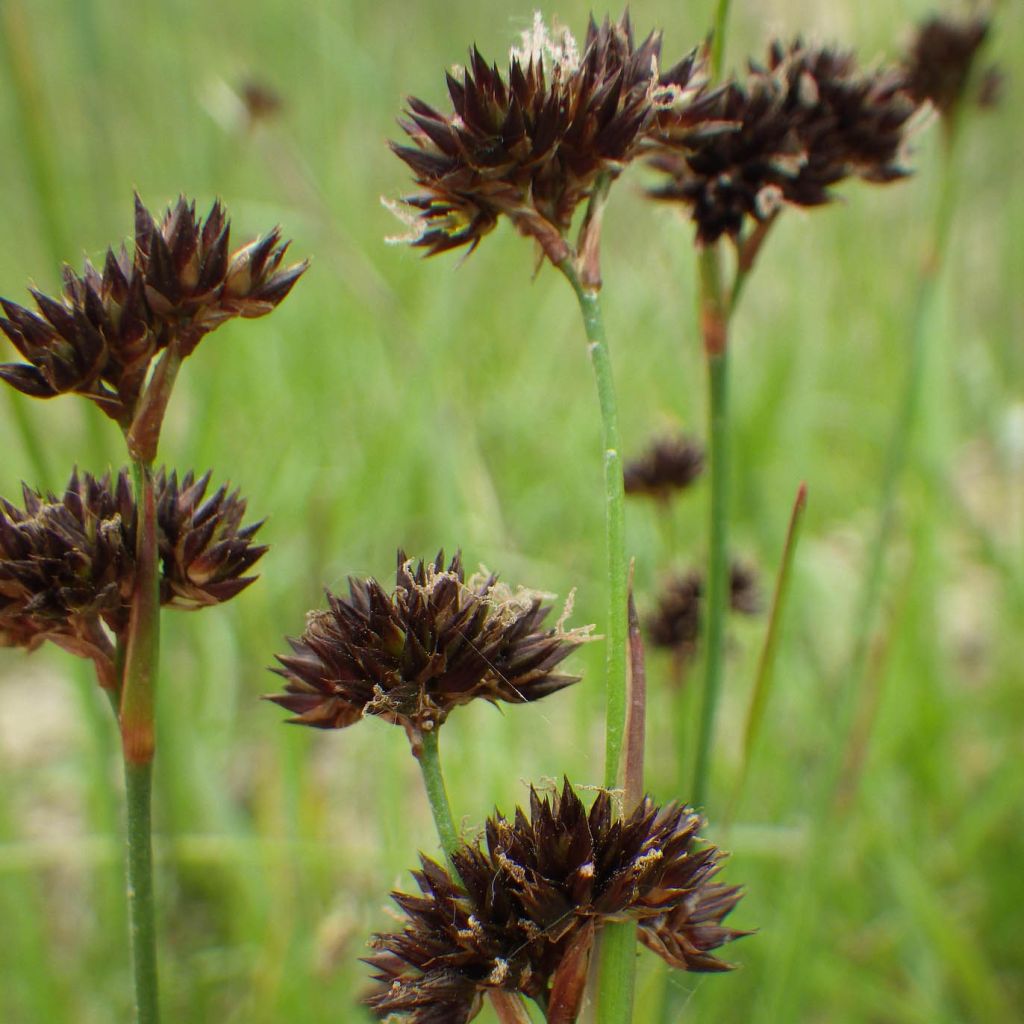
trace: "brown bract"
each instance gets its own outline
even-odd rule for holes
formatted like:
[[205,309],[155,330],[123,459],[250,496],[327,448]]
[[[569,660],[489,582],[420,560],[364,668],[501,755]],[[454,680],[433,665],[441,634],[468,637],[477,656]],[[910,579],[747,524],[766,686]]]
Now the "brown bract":
[[[452,856],[459,879],[431,860],[422,857],[422,869],[414,873],[421,895],[392,894],[408,919],[403,932],[375,935],[370,963],[381,986],[366,1001],[381,1020],[393,1013],[416,1024],[443,1020],[458,1024],[473,1017],[482,992],[495,988],[522,993],[547,1005],[549,1021],[575,1021],[594,933],[605,923],[637,921],[642,941],[676,966],[701,972],[729,969],[710,952],[743,934],[721,924],[740,897],[740,890],[710,881],[721,867],[722,853],[697,839],[702,820],[688,808],[673,803],[659,809],[647,798],[624,820],[616,816],[609,793],[601,792],[588,812],[566,779],[562,791],[546,798],[531,790],[529,817],[519,808],[512,822],[497,813],[486,822],[486,843],[465,843]],[[450,1016],[439,1016],[440,1001]]]
[[[23,486],[23,508],[0,498],[0,646],[19,646],[31,650],[48,640],[94,662],[102,685],[114,687],[114,640],[125,640],[136,576],[137,513],[127,470],[122,470],[116,477],[74,473],[62,494],[43,494]],[[241,527],[246,502],[223,488],[204,501],[209,474],[196,482],[190,472],[181,482],[161,471],[156,483],[161,604],[173,607],[193,608],[228,600],[256,578],[245,574],[267,549],[252,542],[259,524]]]
[[0,377],[22,392],[42,399],[73,391],[87,396],[128,431],[139,409],[153,358],[173,345],[178,360],[190,354],[204,335],[233,316],[254,317],[268,313],[283,300],[308,264],[304,262],[280,269],[286,248],[277,228],[232,254],[229,228],[223,207],[216,201],[204,222],[196,217],[195,204],[182,197],[157,222],[136,195],[134,248],[130,255],[125,247],[108,250],[101,272],[88,261],[81,276],[65,265],[62,294],[55,299],[32,290],[38,313],[1,299],[5,315],[0,326],[27,363],[0,365]]
[[590,638],[590,629],[541,629],[551,609],[533,591],[510,592],[493,577],[467,580],[458,554],[445,569],[443,552],[432,562],[413,563],[399,550],[395,589],[390,595],[376,579],[349,578],[349,599],[327,593],[329,610],[310,614],[303,636],[289,640],[294,654],[279,656],[280,667],[273,670],[286,679],[285,693],[267,697],[297,716],[290,721],[320,728],[344,728],[371,714],[404,727],[416,752],[423,732],[440,726],[454,707],[481,698],[494,702],[522,703],[535,700],[577,681],[579,677],[556,672],[558,666],[577,646]]
[[769,223],[784,202],[810,208],[834,200],[833,186],[851,176],[874,182],[888,182],[907,175],[901,160],[908,124],[918,104],[906,92],[903,74],[896,69],[862,70],[851,53],[806,45],[799,39],[788,46],[774,41],[764,64],[752,63],[743,81],[730,83],[717,93],[709,117],[716,130],[673,126],[671,116],[660,119],[660,133],[651,162],[667,179],[650,193],[653,198],[683,202],[697,225],[697,242],[708,245],[723,235],[739,238],[750,222]]
[[[415,233],[406,240],[432,254],[466,245],[474,248],[504,214],[522,233],[536,239],[554,264],[565,260],[572,252],[566,237],[575,209],[593,194],[602,176],[615,177],[633,157],[655,110],[652,99],[661,35],[652,33],[636,47],[628,14],[616,23],[590,21],[582,52],[567,32],[553,39],[539,20],[525,37],[523,51],[514,51],[506,76],[473,48],[468,67],[446,76],[453,112],[445,114],[419,99],[409,98],[407,117],[399,123],[414,144],[391,147],[412,170],[421,192],[403,198]],[[685,87],[697,71],[694,60],[673,69]]]
[[675,493],[686,489],[699,477],[704,467],[704,449],[698,441],[682,436],[672,436],[654,439],[642,454],[626,463],[624,470],[624,486],[627,494],[648,496],[665,502]]

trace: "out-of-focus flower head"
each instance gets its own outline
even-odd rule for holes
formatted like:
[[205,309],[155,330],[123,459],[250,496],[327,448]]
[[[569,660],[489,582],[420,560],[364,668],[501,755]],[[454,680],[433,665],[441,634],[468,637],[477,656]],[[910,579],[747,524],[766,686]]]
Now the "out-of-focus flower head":
[[[419,99],[409,98],[407,117],[400,123],[413,145],[391,147],[413,171],[419,191],[391,207],[413,230],[406,240],[432,254],[467,245],[473,249],[504,215],[523,233],[535,239],[552,262],[558,264],[573,253],[567,235],[575,210],[634,157],[659,106],[684,106],[703,83],[703,65],[694,57],[681,62],[659,82],[660,33],[652,33],[637,47],[627,13],[616,23],[591,21],[582,48],[567,30],[549,31],[538,13],[520,48],[513,49],[506,76],[473,47],[468,66],[446,76],[453,112],[445,114]],[[584,231],[577,249],[597,245]]]
[[445,569],[443,552],[432,562],[413,563],[399,550],[395,589],[390,595],[376,579],[349,578],[349,599],[327,593],[329,610],[310,613],[303,636],[289,640],[293,654],[279,656],[280,667],[274,670],[286,679],[285,692],[268,698],[296,715],[292,722],[323,728],[344,728],[370,714],[405,727],[415,753],[420,749],[422,733],[441,726],[453,708],[479,698],[495,702],[522,703],[536,700],[577,681],[579,677],[557,672],[558,665],[580,644],[590,639],[590,629],[541,628],[551,609],[543,604],[543,596],[531,591],[512,592],[491,575],[466,579],[459,554]]
[[[908,91],[920,103],[931,102],[941,115],[949,117],[962,102],[969,84],[976,56],[987,38],[990,30],[990,20],[983,15],[960,19],[937,15],[923,22],[916,32],[905,60]],[[994,104],[1001,82],[1001,75],[996,68],[988,68],[983,75],[978,92],[978,102],[985,106]]]
[[683,202],[696,224],[698,243],[711,244],[724,234],[738,240],[751,223],[769,223],[783,204],[813,207],[834,200],[833,186],[851,176],[874,182],[889,182],[907,175],[902,158],[907,129],[918,104],[906,93],[904,76],[898,69],[862,70],[851,53],[807,45],[800,39],[789,45],[772,42],[765,64],[751,62],[744,80],[730,83],[717,93],[711,123],[717,127],[674,127],[670,118],[663,118],[651,162],[666,178],[651,194],[654,198]]
[[[685,661],[693,658],[700,639],[705,585],[704,576],[698,569],[684,573],[671,575],[665,582],[658,596],[656,610],[647,623],[648,634],[655,646],[673,650]],[[762,610],[763,600],[757,573],[749,565],[735,562],[730,566],[729,581],[729,602],[731,610],[744,615],[756,615]]]
[[650,496],[665,503],[674,493],[687,489],[700,475],[704,467],[704,449],[698,441],[682,436],[667,436],[654,439],[641,455],[626,463],[624,470],[624,485],[627,494]]
[[366,1000],[380,1020],[392,1015],[417,1024],[433,1020],[459,1024],[472,1018],[482,993],[497,988],[539,998],[548,1005],[550,1019],[575,1020],[595,931],[608,922],[637,921],[641,940],[675,966],[694,971],[722,971],[730,967],[711,952],[743,934],[721,924],[740,898],[740,889],[712,882],[723,860],[719,850],[696,839],[703,821],[688,808],[673,803],[659,809],[647,798],[624,820],[615,815],[609,793],[601,792],[588,812],[566,779],[562,791],[546,798],[531,789],[530,814],[518,809],[512,822],[497,813],[485,825],[486,843],[462,843],[452,858],[459,879],[426,857],[414,875],[422,895],[393,894],[408,919],[404,931],[374,936],[375,954],[368,958],[380,987]]

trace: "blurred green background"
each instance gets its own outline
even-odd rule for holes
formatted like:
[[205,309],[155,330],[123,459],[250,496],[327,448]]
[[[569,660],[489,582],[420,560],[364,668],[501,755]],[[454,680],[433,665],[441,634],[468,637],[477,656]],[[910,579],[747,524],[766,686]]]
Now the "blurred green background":
[[[334,735],[284,727],[280,710],[255,699],[277,685],[264,669],[321,599],[350,573],[390,576],[397,545],[427,556],[444,546],[517,582],[563,595],[578,587],[575,622],[601,622],[604,604],[601,458],[596,400],[572,292],[546,267],[533,279],[532,247],[503,224],[470,259],[419,257],[382,239],[402,230],[377,200],[408,188],[404,167],[385,148],[406,93],[443,102],[443,73],[474,42],[499,62],[531,18],[532,8],[453,0],[406,4],[359,2],[99,4],[93,0],[0,1],[1,293],[24,303],[26,282],[55,291],[61,260],[77,264],[131,233],[133,188],[159,209],[179,193],[226,201],[238,244],[278,222],[314,267],[273,317],[223,327],[185,364],[165,429],[162,460],[240,485],[271,546],[259,582],[232,604],[197,615],[165,615],[155,807],[165,1020],[256,1024],[358,1021],[366,937],[393,925],[385,895],[437,841],[404,735],[375,720]],[[913,179],[884,189],[851,186],[831,209],[782,217],[743,299],[733,353],[735,554],[760,566],[769,591],[794,493],[805,479],[811,496],[771,706],[735,828],[710,834],[735,852],[722,878],[748,887],[731,923],[760,931],[725,952],[742,967],[730,976],[671,976],[683,1021],[1000,1022],[1018,1018],[1024,998],[1024,661],[1024,225],[1021,4],[1004,4],[990,52],[1010,71],[1002,107],[966,124],[956,226],[929,335],[924,397],[853,743],[835,734],[837,695],[876,510],[881,462],[905,376],[910,307],[934,205],[938,162],[935,126],[914,137]],[[13,1024],[128,1020],[118,757],[114,726],[89,672],[50,650],[0,653],[0,1020]],[[629,172],[613,190],[604,241],[605,302],[628,453],[668,427],[704,435],[704,373],[694,322],[692,228],[672,211],[643,201],[641,172]],[[526,782],[568,775],[582,786],[602,778],[601,644],[573,658],[585,682],[532,707],[460,709],[445,728],[443,749],[455,813],[471,826],[527,797]],[[871,61],[897,55],[927,3],[735,2],[726,63],[761,49],[769,31],[843,43]],[[118,432],[83,402],[21,403],[46,455],[42,481],[22,448],[10,389],[0,394],[0,494],[15,496],[21,480],[59,488],[74,462],[95,472],[123,460]],[[652,507],[631,504],[627,532],[643,611],[667,568],[705,557],[706,481],[676,508],[677,550],[668,553]],[[736,782],[743,719],[765,622],[733,619],[713,789],[724,797]],[[676,764],[693,758],[670,723],[669,659],[652,651],[649,786],[659,801],[677,797]],[[682,54],[706,34],[712,4],[634,3],[636,30],[664,26],[666,58]],[[850,765],[824,871],[807,874],[816,779],[837,755]],[[658,960],[643,952],[637,1021],[653,1021],[666,979]],[[280,94],[280,111],[251,124],[238,99],[246,81]],[[583,34],[588,7],[567,0],[543,11]]]

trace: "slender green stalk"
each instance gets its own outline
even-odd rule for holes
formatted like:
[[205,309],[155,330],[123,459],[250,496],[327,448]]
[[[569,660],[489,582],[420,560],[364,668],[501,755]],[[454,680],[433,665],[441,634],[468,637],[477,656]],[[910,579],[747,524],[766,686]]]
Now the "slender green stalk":
[[423,732],[421,747],[418,756],[418,761],[439,839],[452,871],[456,872],[451,858],[459,845],[458,833],[452,813],[440,763],[438,734],[439,730],[435,729]]
[[126,780],[128,899],[137,1024],[155,1024],[159,1020],[156,941],[151,834],[151,778],[155,742],[154,719],[154,693],[159,657],[159,586],[155,489],[152,466],[142,462],[132,462],[138,512],[137,571],[128,638],[124,658],[124,674],[121,692],[120,721]]
[[[589,353],[595,376],[602,419],[605,479],[607,575],[608,580],[605,786],[610,789],[618,787],[626,721],[627,689],[626,678],[628,575],[625,542],[625,496],[616,399],[610,359],[597,288],[583,286],[572,260],[566,260],[558,266],[574,288],[583,318]],[[599,944],[598,1005],[598,1024],[627,1024],[631,1021],[635,980],[636,926],[631,924],[615,924],[604,927]]]
[[595,376],[602,419],[604,453],[608,600],[607,626],[606,727],[605,786],[610,789],[618,786],[626,715],[627,581],[627,563],[625,545],[625,500],[617,408],[611,365],[598,292],[583,285],[570,259],[558,265],[575,290],[583,318],[589,353]]
[[599,972],[597,990],[597,1024],[628,1024],[632,1021],[635,985],[636,937],[637,927],[635,923],[626,922],[606,925],[601,932],[598,948],[599,962]]
[[131,620],[125,655],[125,663],[120,708],[120,718],[123,752],[127,762],[144,763],[152,760],[155,747],[154,724],[154,695],[159,655],[159,580],[155,488],[152,464],[133,460],[133,476],[138,514],[137,547],[137,574],[131,609]]
[[724,63],[726,30],[730,5],[730,0],[718,0],[716,8],[711,47],[711,75],[713,81],[721,78]]
[[695,807],[705,807],[708,797],[711,750],[713,746],[716,716],[723,675],[724,631],[728,591],[728,524],[729,506],[728,483],[729,460],[728,445],[728,351],[727,347],[728,313],[723,296],[718,246],[708,246],[700,254],[700,324],[707,358],[709,389],[709,438],[710,514],[707,625],[704,639],[705,677],[692,791]]
[[125,759],[127,824],[127,861],[128,899],[134,982],[134,992],[137,1024],[155,1024],[159,1021],[155,915],[151,831],[151,805],[152,761],[134,763]]

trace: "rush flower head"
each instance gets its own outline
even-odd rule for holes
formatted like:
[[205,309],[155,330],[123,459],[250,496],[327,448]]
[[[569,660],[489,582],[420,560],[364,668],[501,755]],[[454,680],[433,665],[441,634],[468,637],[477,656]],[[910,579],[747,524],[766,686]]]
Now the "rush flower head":
[[42,494],[23,485],[23,508],[0,498],[0,646],[18,646],[32,650],[48,640],[78,655],[93,660],[102,685],[113,686],[114,653],[111,638],[126,629],[134,576],[133,499],[126,473],[113,480],[109,474],[99,479],[75,471],[62,495]]
[[[482,992],[495,987],[547,1001],[560,1000],[561,1020],[574,1020],[594,933],[606,922],[636,921],[643,942],[675,966],[700,971],[729,969],[710,952],[743,934],[723,926],[722,921],[740,899],[740,889],[712,882],[724,855],[697,839],[702,820],[688,808],[673,803],[659,809],[647,798],[624,820],[615,815],[609,793],[601,792],[588,812],[566,779],[561,792],[543,797],[531,789],[529,816],[519,808],[511,821],[497,813],[486,822],[485,842],[463,843],[452,857],[459,879],[425,856],[415,877],[421,895],[394,893],[393,897],[408,919],[403,932],[375,935],[370,963],[381,986],[366,1000],[380,1020],[393,1013],[410,1022],[445,1021],[457,1024],[471,1019]],[[440,1017],[439,1003],[449,1015]]]
[[[103,686],[114,686],[114,639],[125,639],[136,575],[137,510],[126,469],[115,477],[73,473],[62,494],[42,493],[23,486],[23,508],[0,498],[0,646],[18,646],[32,650],[47,640],[93,661]],[[224,488],[204,502],[209,473],[197,482],[189,472],[179,487],[176,476],[157,475],[158,547],[161,604],[172,607],[193,608],[228,600],[256,578],[245,574],[267,549],[252,542],[260,524],[240,526],[246,502]]]
[[657,609],[648,622],[648,633],[655,646],[677,650],[683,657],[691,657],[695,653],[701,630],[701,609],[704,587],[703,574],[699,571],[693,570],[684,574],[674,575],[667,580],[658,597]]
[[[672,575],[665,583],[659,595],[656,612],[648,621],[648,633],[655,646],[676,650],[683,658],[689,659],[694,655],[700,638],[705,584],[703,574],[697,569],[683,574]],[[750,566],[735,561],[730,567],[729,582],[730,588],[729,603],[732,610],[743,615],[756,615],[761,611],[763,602],[757,574]]]
[[[960,20],[943,16],[933,16],[920,25],[906,57],[907,90],[919,102],[931,102],[941,114],[947,116],[959,106],[967,88],[976,56],[988,36],[990,25],[988,17],[978,16]],[[981,98],[999,76],[995,69],[989,69],[985,76]]]
[[161,470],[156,479],[158,551],[162,566],[161,583],[161,602],[189,610],[228,601],[256,580],[256,576],[246,574],[267,550],[267,546],[254,543],[254,537],[264,520],[242,526],[247,504],[237,491],[222,485],[213,495],[206,497],[210,471],[197,480],[191,470],[178,483],[177,474]]
[[419,99],[409,98],[406,118],[399,123],[413,144],[391,148],[411,168],[420,191],[404,198],[395,211],[414,228],[408,241],[432,254],[467,245],[474,248],[502,216],[507,216],[521,233],[535,239],[552,263],[560,263],[572,253],[566,236],[576,208],[593,195],[601,180],[615,177],[634,156],[659,102],[677,103],[689,95],[701,72],[697,61],[682,62],[674,71],[672,97],[656,94],[660,34],[652,33],[636,47],[628,15],[617,22],[590,23],[582,48],[567,31],[552,35],[537,15],[532,31],[524,33],[523,47],[512,51],[507,75],[472,48],[468,67],[448,74],[447,83],[453,110],[446,114]]
[[895,69],[861,70],[852,53],[805,45],[800,39],[788,46],[774,41],[764,64],[751,62],[744,81],[730,83],[716,95],[713,119],[717,130],[675,130],[669,117],[663,121],[660,142],[656,145],[651,164],[665,175],[665,182],[650,193],[656,198],[682,202],[696,223],[698,243],[709,245],[724,234],[738,240],[750,223],[769,223],[783,204],[816,207],[834,199],[833,186],[851,176],[874,182],[888,182],[907,175],[901,158],[908,126],[917,105],[906,91],[903,74]]
[[443,552],[432,562],[413,563],[399,550],[395,589],[390,595],[376,579],[349,578],[349,599],[327,593],[329,610],[310,613],[303,636],[288,639],[294,653],[277,657],[281,667],[273,669],[286,680],[285,693],[267,697],[297,716],[291,721],[320,728],[344,728],[371,714],[404,727],[416,752],[423,732],[441,726],[453,708],[477,698],[518,704],[535,700],[577,681],[579,677],[557,672],[558,666],[578,645],[590,639],[590,627],[565,631],[560,623],[548,630],[541,628],[551,609],[535,591],[511,591],[492,576],[466,579],[459,554],[445,568]]
[[[136,195],[134,251],[108,249],[101,272],[88,261],[81,276],[65,265],[62,294],[56,299],[32,290],[38,313],[0,299],[6,317],[0,319],[0,328],[27,362],[0,365],[0,376],[23,393],[43,399],[70,392],[84,394],[127,431],[138,413],[153,358],[173,346],[176,360],[190,354],[203,336],[233,316],[254,317],[268,313],[283,300],[308,265],[304,262],[280,268],[288,243],[282,243],[277,228],[232,254],[228,220],[218,200],[204,221],[196,217],[195,204],[182,197],[157,222]],[[155,374],[149,388],[160,385]]]
[[702,472],[704,467],[704,449],[697,441],[683,436],[667,436],[655,439],[641,455],[626,464],[624,470],[625,490],[627,494],[644,495],[666,502],[675,492],[687,489]]

